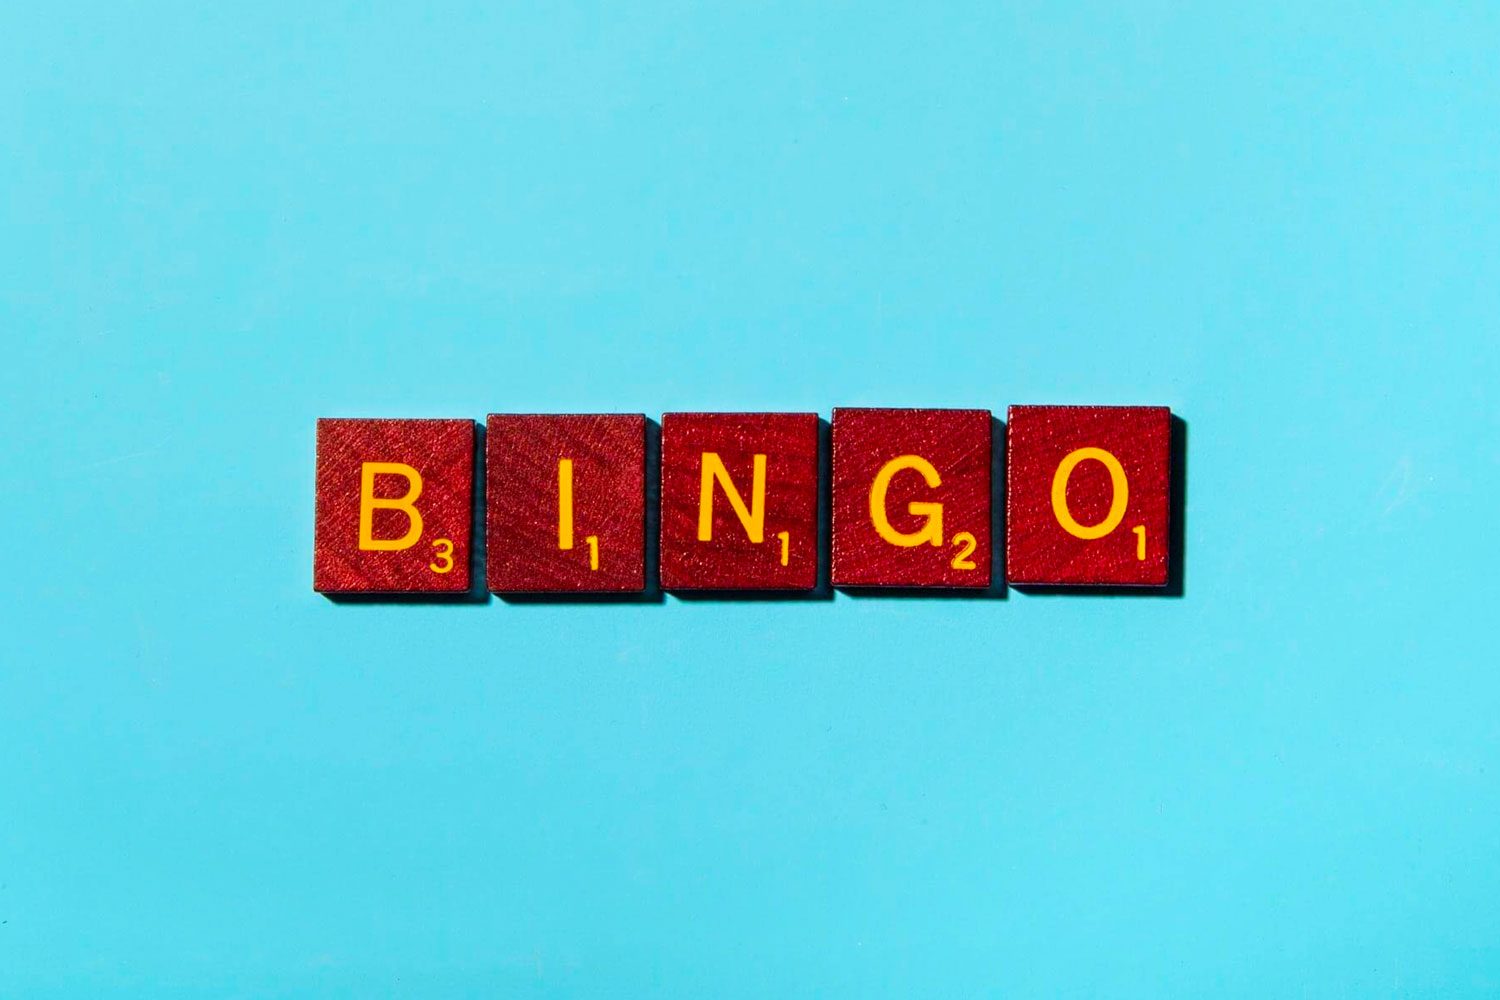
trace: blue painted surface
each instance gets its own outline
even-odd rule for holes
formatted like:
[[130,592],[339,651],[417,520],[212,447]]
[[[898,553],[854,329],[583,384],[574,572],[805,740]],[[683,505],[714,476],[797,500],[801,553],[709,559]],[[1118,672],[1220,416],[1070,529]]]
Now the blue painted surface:
[[[1493,635],[1500,366],[1500,17],[1492,5],[1255,4],[1237,11],[1146,5],[759,6],[271,4],[8,5],[0,19],[0,298],[5,564],[0,595],[0,995],[59,996],[1494,996],[1500,989],[1500,688]],[[1181,599],[1030,596],[622,606],[335,605],[309,592],[314,419],[319,415],[474,416],[493,410],[817,409],[841,405],[1003,406],[1014,402],[1167,403],[1190,425],[1186,594]]]

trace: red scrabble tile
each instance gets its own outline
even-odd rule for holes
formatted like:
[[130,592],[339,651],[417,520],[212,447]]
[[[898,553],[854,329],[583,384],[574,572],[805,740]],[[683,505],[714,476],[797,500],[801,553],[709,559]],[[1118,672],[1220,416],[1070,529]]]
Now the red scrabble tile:
[[835,408],[832,423],[833,474],[832,493],[832,582],[837,586],[860,586],[986,588],[991,582],[991,413],[987,410]]
[[473,488],[474,424],[468,419],[319,419],[317,428],[314,590],[327,593],[442,593],[467,591],[470,583],[470,532]]
[[592,415],[489,415],[486,429],[487,579],[489,589],[498,592],[639,592],[645,589],[645,416],[636,414]]
[[662,419],[660,558],[661,585],[665,590],[812,590],[817,584],[818,544],[817,508],[819,431],[816,413],[668,413]]
[[1169,562],[1170,412],[1167,407],[1014,406],[1009,409],[1007,431],[1007,576],[1015,584],[1166,586]]

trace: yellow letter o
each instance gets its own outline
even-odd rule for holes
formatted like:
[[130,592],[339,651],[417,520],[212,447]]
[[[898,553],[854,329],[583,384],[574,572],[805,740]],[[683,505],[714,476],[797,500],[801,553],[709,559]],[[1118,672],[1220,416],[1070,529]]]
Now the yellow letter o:
[[[1066,456],[1056,470],[1052,484],[1052,504],[1054,513],[1060,525],[1070,534],[1081,539],[1092,540],[1101,538],[1112,532],[1123,520],[1128,504],[1128,481],[1122,466],[1112,453],[1096,447],[1086,447],[1075,450]],[[1104,520],[1093,526],[1080,525],[1073,517],[1067,503],[1067,487],[1074,468],[1083,461],[1089,459],[1100,461],[1107,469],[1111,477],[1113,496],[1109,511]]]

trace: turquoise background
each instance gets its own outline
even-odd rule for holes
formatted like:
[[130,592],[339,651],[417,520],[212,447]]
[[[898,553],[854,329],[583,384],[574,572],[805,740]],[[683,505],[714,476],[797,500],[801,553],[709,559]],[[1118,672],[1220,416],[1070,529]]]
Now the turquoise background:
[[[8,4],[0,15],[0,294],[5,564],[0,591],[0,994],[9,997],[1495,996],[1500,988],[1500,691],[1493,635],[1500,451],[1500,9],[1488,4],[1018,5],[272,4]],[[858,405],[1004,406],[1018,402],[1169,404],[1190,426],[1185,596],[1176,599],[1055,596],[611,605],[335,604],[310,592],[314,420],[320,415],[473,416],[496,410],[816,409]]]

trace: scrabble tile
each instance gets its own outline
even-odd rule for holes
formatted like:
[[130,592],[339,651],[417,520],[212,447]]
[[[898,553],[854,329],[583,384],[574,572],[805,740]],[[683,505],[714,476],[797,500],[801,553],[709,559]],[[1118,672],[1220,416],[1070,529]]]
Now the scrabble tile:
[[832,489],[832,582],[837,586],[985,588],[991,583],[991,412],[984,410],[835,408],[832,423],[833,476]]
[[819,442],[818,415],[811,413],[669,413],[662,418],[662,453],[660,535],[661,585],[665,590],[811,590],[817,586]]
[[466,419],[320,419],[317,428],[314,590],[327,593],[443,593],[468,591],[470,583],[470,533],[473,491],[474,423]]
[[494,592],[639,592],[645,589],[645,475],[646,423],[644,415],[490,415],[487,420],[486,443],[487,584]]
[[1170,411],[1167,407],[1014,406],[1009,409],[1007,431],[1007,576],[1016,585],[1063,585],[1165,586],[1168,581],[1170,463]]

